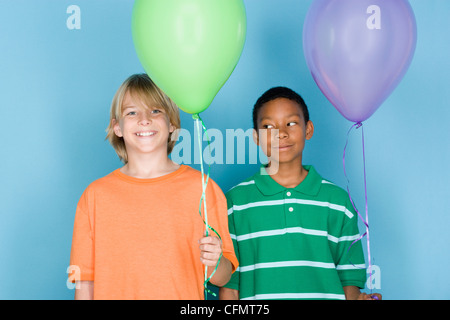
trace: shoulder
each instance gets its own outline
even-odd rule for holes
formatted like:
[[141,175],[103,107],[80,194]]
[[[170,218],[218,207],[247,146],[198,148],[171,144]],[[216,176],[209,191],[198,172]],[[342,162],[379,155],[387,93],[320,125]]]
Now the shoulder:
[[97,179],[90,183],[85,189],[81,195],[78,202],[78,207],[87,207],[91,204],[95,202],[95,199],[99,197],[100,195],[108,193],[108,190],[110,190],[114,180],[114,171],[105,176]]
[[230,188],[227,193],[230,192],[235,192],[241,190],[241,188],[255,185],[255,180],[256,176],[260,173],[256,173],[251,176],[243,180],[239,183]]
[[321,185],[320,192],[324,194],[337,199],[341,199],[344,202],[348,200],[348,193],[342,188],[336,184],[326,179],[322,179]]
[[322,175],[318,172],[314,166],[305,166],[309,171],[309,176],[311,176],[310,182],[309,186],[314,189],[318,190],[318,197],[325,199],[330,198],[340,200],[339,202],[346,202],[348,199],[348,193],[342,188],[338,185],[332,181],[322,177]]
[[355,215],[356,212],[354,208],[351,200],[349,196],[348,192],[338,185],[331,181],[320,176],[314,168],[313,169],[314,173],[316,177],[315,181],[317,181],[320,186],[317,190],[317,194],[316,194],[314,199],[325,204],[331,209],[343,212],[348,218],[352,219]]
[[229,189],[227,193],[230,192],[238,192],[244,188],[252,186],[256,185],[255,184],[255,177],[253,176],[242,181],[236,185]]
[[256,186],[255,179],[258,174],[259,173],[255,173],[255,174],[243,180],[239,183],[229,189],[225,194],[228,199],[230,199],[244,195],[250,195],[251,191],[256,188]]
[[180,168],[181,170],[181,176],[191,178],[200,178],[202,174],[201,173],[200,171],[193,168],[187,165],[182,164]]
[[116,174],[115,173],[120,169],[117,169],[112,172],[102,177],[97,179],[90,183],[86,189],[86,191],[90,192],[103,188],[108,187],[112,183],[117,180]]
[[[182,165],[183,170],[180,176],[184,181],[185,184],[188,185],[193,188],[201,188],[202,186],[202,173],[198,170],[186,165]],[[215,192],[223,193],[222,189],[219,186],[210,176],[208,179],[207,185],[207,189],[210,190],[212,189]],[[204,174],[204,179],[206,179],[207,175],[207,171]]]
[[116,177],[115,173],[118,169],[102,177],[95,180],[88,185],[81,196],[81,200],[89,201],[100,195],[109,193],[112,187],[117,184],[120,179]]
[[332,209],[345,213],[345,216],[351,219],[356,216],[356,212],[350,199],[348,192],[339,186],[333,183],[328,180],[323,179],[318,197],[324,201],[326,201]]

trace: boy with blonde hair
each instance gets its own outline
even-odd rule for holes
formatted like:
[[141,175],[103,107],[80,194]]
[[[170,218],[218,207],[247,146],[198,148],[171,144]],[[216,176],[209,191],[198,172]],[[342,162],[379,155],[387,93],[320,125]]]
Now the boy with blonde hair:
[[176,140],[173,136],[180,125],[178,107],[143,73],[128,78],[117,91],[112,102],[110,122],[107,131],[107,137],[125,166],[90,184],[79,200],[75,218],[70,265],[80,270],[74,299],[204,299],[204,266],[208,266],[208,276],[217,268],[210,282],[218,286],[226,284],[238,264],[228,230],[226,200],[218,185],[210,179],[206,191],[208,222],[221,236],[221,240],[214,236],[204,237],[204,222],[198,211],[202,190],[201,173],[185,165],[178,165],[168,158]]

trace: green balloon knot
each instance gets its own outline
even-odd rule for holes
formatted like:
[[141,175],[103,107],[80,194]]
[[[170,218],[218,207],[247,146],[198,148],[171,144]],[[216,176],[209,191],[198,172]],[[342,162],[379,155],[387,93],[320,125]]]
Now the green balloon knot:
[[198,120],[199,119],[199,115],[197,114],[193,114],[192,117],[194,120]]

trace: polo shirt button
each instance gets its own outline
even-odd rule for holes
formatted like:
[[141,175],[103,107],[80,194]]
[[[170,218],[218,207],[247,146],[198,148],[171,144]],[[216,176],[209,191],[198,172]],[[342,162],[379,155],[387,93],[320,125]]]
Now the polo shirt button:
[[288,211],[289,209],[289,212],[293,212],[294,211],[293,207],[289,207]]
[[286,194],[287,196],[291,196],[291,192],[288,191]]

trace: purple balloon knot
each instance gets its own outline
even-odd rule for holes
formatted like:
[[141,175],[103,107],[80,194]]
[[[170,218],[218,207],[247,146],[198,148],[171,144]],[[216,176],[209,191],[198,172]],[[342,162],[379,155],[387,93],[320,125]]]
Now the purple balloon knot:
[[357,122],[356,125],[356,129],[360,128],[362,126],[362,122]]

